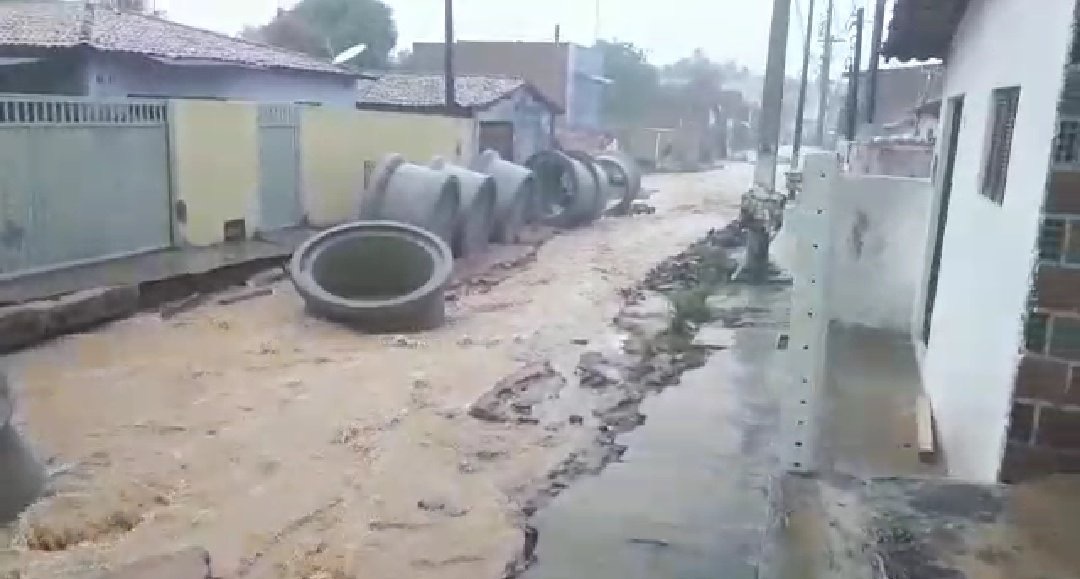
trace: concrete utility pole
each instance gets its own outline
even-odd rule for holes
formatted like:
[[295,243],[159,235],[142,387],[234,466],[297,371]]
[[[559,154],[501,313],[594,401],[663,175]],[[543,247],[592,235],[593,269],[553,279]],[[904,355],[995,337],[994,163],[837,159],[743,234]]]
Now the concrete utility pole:
[[832,28],[834,5],[834,0],[828,0],[826,18],[824,24],[824,30],[822,39],[823,47],[820,78],[818,122],[814,141],[816,145],[821,146],[825,145],[825,139],[829,98],[830,99],[832,43],[833,45]]
[[849,80],[849,90],[847,112],[847,137],[850,142],[855,140],[858,125],[859,93],[863,32],[865,13],[864,8],[860,8],[856,11],[855,26],[855,46],[852,61]]
[[457,107],[456,92],[456,78],[454,72],[454,33],[453,0],[445,0],[444,16],[445,32],[444,46],[445,48],[444,74],[445,94],[445,103],[448,108],[453,109]]
[[869,66],[869,89],[867,108],[867,122],[871,124],[875,123],[877,94],[877,84],[882,48],[882,43],[885,15],[885,0],[877,0],[876,4],[874,26],[872,36],[872,54]]
[[809,0],[809,13],[807,17],[807,31],[804,40],[804,54],[802,66],[802,74],[795,121],[795,128],[793,140],[792,166],[793,170],[799,166],[800,154],[803,138],[804,117],[807,93],[811,46],[813,41],[815,0]]
[[760,126],[754,184],[756,189],[766,193],[775,192],[777,153],[781,123],[782,107],[785,78],[785,69],[791,0],[774,0],[769,42],[769,48],[762,100],[762,117]]

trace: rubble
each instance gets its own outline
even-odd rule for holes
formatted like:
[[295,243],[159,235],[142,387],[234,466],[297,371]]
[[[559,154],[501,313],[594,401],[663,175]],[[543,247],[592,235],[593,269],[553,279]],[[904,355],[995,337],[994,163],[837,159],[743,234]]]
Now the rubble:
[[492,388],[471,405],[468,411],[469,415],[479,420],[490,422],[505,422],[516,421],[524,423],[534,423],[535,419],[530,417],[533,407],[548,399],[557,398],[560,392],[566,385],[567,381],[549,362],[527,366],[502,379]]

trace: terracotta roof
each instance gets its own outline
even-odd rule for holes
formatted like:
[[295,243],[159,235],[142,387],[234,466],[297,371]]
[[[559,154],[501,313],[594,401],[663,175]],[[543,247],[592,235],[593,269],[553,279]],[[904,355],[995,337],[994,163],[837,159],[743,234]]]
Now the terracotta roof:
[[[445,83],[443,75],[403,74],[387,74],[373,80],[360,80],[359,85],[358,104],[378,106],[427,108],[445,105]],[[533,95],[556,111],[561,112],[560,108],[542,95],[530,84],[521,78],[494,76],[460,76],[455,78],[457,105],[467,109],[481,109],[492,105],[509,96],[520,89],[529,90]]]
[[85,46],[104,52],[137,54],[182,64],[228,64],[252,68],[277,68],[347,75],[354,75],[351,71],[307,55],[179,24],[158,17],[100,7],[89,7],[80,2],[0,2],[0,47],[43,48],[49,49]]
[[896,0],[892,19],[889,25],[889,33],[883,49],[883,55],[887,58],[896,58],[902,60],[925,60],[946,57],[952,38],[968,4],[968,0]]

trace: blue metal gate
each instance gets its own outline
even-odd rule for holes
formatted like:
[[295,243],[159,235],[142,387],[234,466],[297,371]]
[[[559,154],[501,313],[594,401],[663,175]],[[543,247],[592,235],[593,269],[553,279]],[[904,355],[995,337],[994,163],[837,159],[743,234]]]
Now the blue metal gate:
[[273,230],[298,225],[302,219],[302,208],[299,195],[300,184],[298,127],[300,114],[298,108],[292,105],[260,105],[258,111],[259,167],[259,198],[261,210],[259,228],[263,230]]
[[92,101],[87,99],[0,95],[0,276],[96,260],[166,247],[171,244],[167,111],[163,101]]

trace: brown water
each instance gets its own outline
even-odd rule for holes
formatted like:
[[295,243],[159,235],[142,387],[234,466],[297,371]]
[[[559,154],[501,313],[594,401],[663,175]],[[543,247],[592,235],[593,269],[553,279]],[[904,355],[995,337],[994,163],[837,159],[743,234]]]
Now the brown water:
[[[216,577],[496,578],[521,543],[520,523],[508,498],[563,458],[592,429],[551,422],[536,426],[490,425],[470,419],[460,411],[502,377],[529,362],[547,360],[569,377],[583,348],[573,340],[604,340],[619,305],[617,289],[632,285],[657,262],[734,217],[750,175],[747,167],[735,166],[720,172],[649,177],[656,215],[607,220],[555,237],[542,248],[536,260],[489,291],[463,295],[450,312],[450,323],[443,329],[398,341],[364,335],[307,316],[289,284],[276,285],[274,295],[227,306],[207,306],[165,321],[153,314],[141,315],[93,332],[64,338],[9,359],[23,408],[19,423],[38,447],[67,473],[54,481],[54,496],[33,507],[16,549],[0,552],[0,566],[20,569],[25,577],[71,577],[186,545],[204,545],[211,553]],[[446,505],[440,509],[418,509],[419,501]]]

